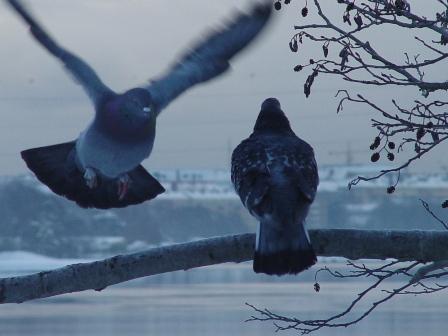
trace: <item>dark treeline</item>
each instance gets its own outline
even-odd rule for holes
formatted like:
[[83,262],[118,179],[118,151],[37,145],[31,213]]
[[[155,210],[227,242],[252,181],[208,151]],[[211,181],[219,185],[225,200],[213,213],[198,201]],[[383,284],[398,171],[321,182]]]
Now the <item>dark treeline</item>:
[[[246,212],[237,198],[229,199],[159,199],[136,206],[121,209],[107,210],[81,209],[77,205],[47,191],[32,178],[18,177],[4,180],[0,184],[0,251],[25,250],[52,256],[65,257],[77,257],[100,256],[129,252],[160,244],[193,240],[198,238],[245,232],[255,232],[257,223]],[[344,189],[320,192],[309,216],[309,228],[416,229],[442,229],[427,214],[414,193],[404,192],[391,195],[386,194],[383,189],[367,188],[358,188],[351,191]],[[438,202],[440,197],[428,192],[424,200]]]

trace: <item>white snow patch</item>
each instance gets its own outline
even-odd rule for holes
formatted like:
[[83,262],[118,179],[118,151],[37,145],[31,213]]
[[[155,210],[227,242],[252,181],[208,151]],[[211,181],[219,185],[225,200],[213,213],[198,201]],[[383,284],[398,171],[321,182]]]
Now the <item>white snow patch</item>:
[[53,194],[53,193],[50,188],[49,188],[44,184],[39,184],[35,186],[38,191],[44,194],[48,194],[49,195]]
[[71,264],[86,262],[92,261],[85,259],[73,259],[53,258],[26,251],[7,251],[3,252],[0,252],[0,272],[3,277],[6,273],[9,276],[17,274],[32,273],[59,268]]
[[374,210],[380,205],[377,203],[360,203],[358,204],[347,204],[345,205],[346,209],[352,212],[369,212]]
[[110,247],[117,244],[121,244],[125,243],[125,238],[120,236],[103,236],[99,237],[93,237],[92,240],[92,246],[94,246],[96,250],[106,250],[110,249]]
[[103,211],[97,213],[93,215],[93,217],[95,220],[108,219],[113,219],[117,218],[117,217],[116,213],[107,210],[103,210]]
[[138,240],[137,240],[127,245],[126,250],[129,252],[141,251],[149,249],[149,248],[153,246],[144,241]]

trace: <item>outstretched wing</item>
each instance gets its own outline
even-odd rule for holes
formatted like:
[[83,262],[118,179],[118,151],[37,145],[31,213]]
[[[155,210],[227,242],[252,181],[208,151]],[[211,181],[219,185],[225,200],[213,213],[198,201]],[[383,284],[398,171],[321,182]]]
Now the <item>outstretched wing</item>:
[[203,82],[207,81],[225,72],[230,67],[229,62],[231,58],[249,44],[265,26],[271,15],[272,5],[272,1],[266,0],[263,3],[257,4],[249,14],[240,13],[233,21],[228,24],[221,30],[212,32],[209,36],[193,48],[186,54],[171,68],[161,77],[153,81],[146,87],[150,92],[158,113],[179,95],[194,85]]
[[95,105],[96,105],[103,96],[112,92],[108,87],[104,85],[92,68],[86,63],[78,57],[59,46],[46,32],[38,23],[26,9],[24,5],[18,0],[6,0],[10,5],[22,18],[29,26],[32,34],[36,39],[40,43],[53,55],[61,60],[68,70],[83,87]]

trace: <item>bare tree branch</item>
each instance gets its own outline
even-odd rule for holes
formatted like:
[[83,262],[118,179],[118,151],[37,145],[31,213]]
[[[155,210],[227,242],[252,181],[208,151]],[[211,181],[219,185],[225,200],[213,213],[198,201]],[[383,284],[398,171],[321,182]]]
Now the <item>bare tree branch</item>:
[[435,219],[447,230],[448,230],[448,224],[433,212],[430,207],[428,203],[425,201],[421,199],[420,200],[422,204],[422,205],[427,212]]
[[[0,279],[0,303],[18,303],[34,299],[93,289],[98,291],[115,284],[146,276],[228,262],[240,262],[252,259],[255,239],[255,234],[244,234],[213,238],[151,249],[144,252],[126,255],[120,255],[100,261],[70,265],[59,269],[37,273],[32,275]],[[321,230],[310,230],[310,237],[317,254],[321,256],[339,256],[351,259],[379,259],[394,258],[398,260],[418,260],[424,262],[448,259],[448,232],[434,231],[382,231],[339,229],[323,229]]]
[[[333,271],[327,267],[318,270],[315,277],[316,281],[314,287],[317,292],[321,289],[316,276],[321,272],[327,272],[334,277],[343,279],[350,278],[365,278],[371,282],[366,288],[358,293],[350,304],[342,311],[329,317],[317,319],[302,319],[295,317],[280,315],[268,309],[262,309],[247,303],[257,314],[250,317],[247,321],[268,321],[274,324],[276,331],[296,330],[304,334],[308,334],[326,328],[348,327],[362,321],[381,305],[399,295],[431,294],[446,289],[448,285],[439,283],[439,281],[445,279],[448,273],[445,269],[448,265],[446,260],[436,261],[428,265],[421,266],[421,262],[417,261],[411,262],[394,261],[390,261],[379,267],[371,268],[364,264],[357,264],[350,261],[346,262],[351,269],[346,275],[338,271]],[[405,278],[409,279],[391,290],[387,281],[395,278]],[[364,308],[360,308],[362,302],[368,302],[372,295],[376,299]],[[356,308],[361,311],[357,313]],[[376,298],[379,294],[380,298]]]
[[[371,161],[376,162],[383,158],[389,161],[401,160],[394,168],[383,170],[371,177],[359,176],[349,183],[349,188],[363,181],[372,181],[390,173],[398,173],[429,153],[448,139],[448,123],[447,102],[429,98],[430,94],[437,91],[442,96],[448,89],[448,81],[443,77],[441,82],[430,77],[436,78],[448,59],[448,53],[445,47],[448,43],[448,11],[446,1],[435,0],[429,1],[427,8],[432,12],[423,14],[422,6],[412,6],[408,0],[338,0],[339,8],[335,7],[333,2],[318,0],[305,2],[314,8],[316,13],[314,22],[294,25],[295,32],[290,41],[291,52],[298,52],[306,39],[322,46],[323,57],[305,57],[303,64],[295,65],[294,70],[298,72],[306,68],[311,70],[304,84],[305,96],[310,96],[312,85],[316,85],[318,75],[322,74],[339,78],[345,81],[364,85],[385,86],[393,85],[417,89],[415,93],[428,101],[414,100],[409,107],[404,107],[393,98],[391,107],[381,106],[360,95],[352,96],[345,90],[338,91],[346,94],[340,100],[337,111],[341,111],[344,102],[361,103],[369,106],[379,117],[372,120],[372,127],[378,130],[378,135],[371,147],[373,151]],[[382,37],[375,33],[382,32],[401,33],[403,38],[408,36],[409,43],[413,43],[423,50],[420,54],[411,55],[404,50],[401,59],[399,54],[387,52]],[[396,183],[387,189],[388,192],[395,192]],[[339,22],[339,14],[343,18]],[[284,0],[285,4],[292,2]],[[329,52],[336,49],[336,53]],[[404,155],[405,150],[410,153]]]
[[303,320],[293,317],[289,317],[277,314],[267,309],[260,309],[252,305],[247,304],[259,314],[259,316],[252,316],[248,321],[270,321],[274,323],[276,331],[292,330],[297,330],[304,334],[308,334],[323,328],[347,327],[357,323],[365,318],[380,305],[389,300],[398,294],[402,294],[405,290],[413,285],[414,283],[408,282],[397,289],[391,291],[383,290],[384,296],[371,304],[371,306],[358,316],[351,317],[347,320],[342,320],[350,314],[359,303],[375,290],[379,289],[385,280],[389,279],[397,275],[403,275],[410,276],[410,271],[420,264],[419,262],[408,263],[406,266],[394,269],[399,262],[393,261],[374,269],[370,269],[363,264],[359,265],[349,262],[348,264],[354,268],[350,274],[344,274],[333,272],[327,268],[323,270],[338,278],[363,277],[375,278],[373,283],[364,290],[357,294],[356,298],[341,312],[328,318],[313,320]]

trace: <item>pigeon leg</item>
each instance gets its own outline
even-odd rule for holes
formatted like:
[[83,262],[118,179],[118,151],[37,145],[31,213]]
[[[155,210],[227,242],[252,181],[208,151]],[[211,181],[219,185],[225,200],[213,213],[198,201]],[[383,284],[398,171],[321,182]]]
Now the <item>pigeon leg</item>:
[[95,188],[98,184],[97,174],[95,172],[92,168],[86,168],[83,176],[87,186],[91,189]]
[[118,194],[119,200],[123,200],[126,195],[128,191],[131,181],[130,177],[126,174],[124,174],[120,176],[118,180]]

